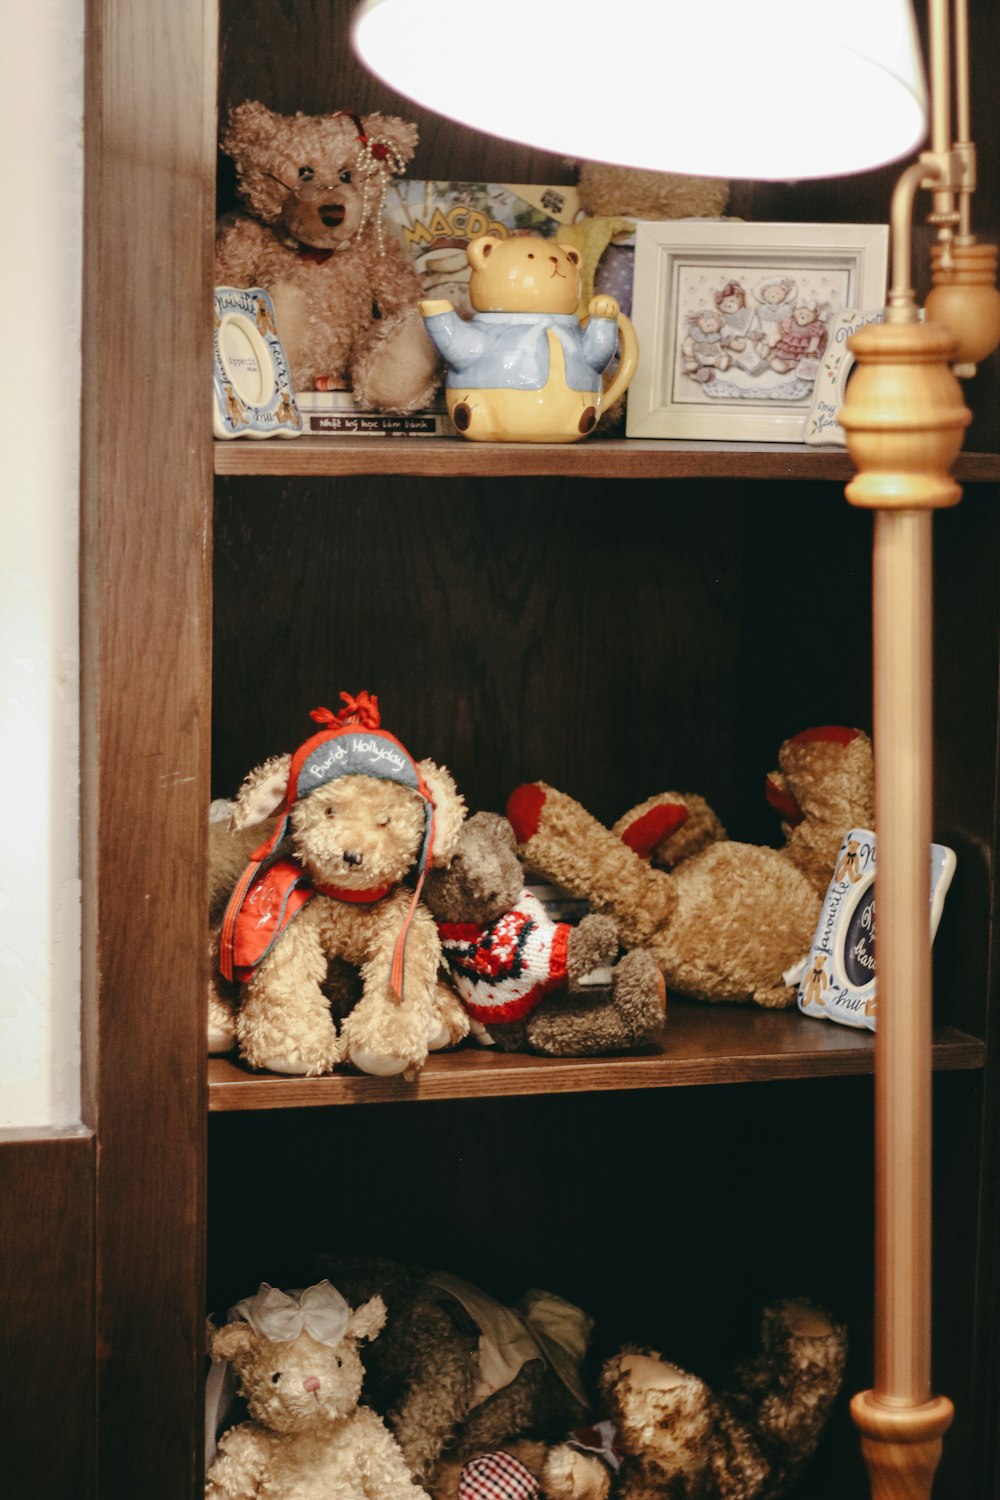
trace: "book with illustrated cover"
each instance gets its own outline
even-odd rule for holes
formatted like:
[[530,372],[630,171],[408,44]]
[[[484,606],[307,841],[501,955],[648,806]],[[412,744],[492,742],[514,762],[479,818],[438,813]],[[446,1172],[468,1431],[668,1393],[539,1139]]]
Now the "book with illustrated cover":
[[469,314],[468,284],[471,271],[465,252],[470,239],[490,232],[501,238],[516,232],[556,236],[559,226],[571,224],[580,213],[576,187],[400,179],[389,185],[383,211],[384,224],[399,231],[404,246],[414,260],[427,299],[447,298],[461,314]]

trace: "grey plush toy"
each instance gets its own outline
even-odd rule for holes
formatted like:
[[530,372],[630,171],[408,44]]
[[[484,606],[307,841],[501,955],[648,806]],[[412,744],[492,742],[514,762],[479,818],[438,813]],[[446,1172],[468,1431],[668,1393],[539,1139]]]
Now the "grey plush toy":
[[506,1051],[527,1051],[554,1056],[602,1055],[633,1050],[651,1041],[664,1025],[665,989],[659,969],[650,952],[634,949],[613,966],[609,984],[585,985],[587,977],[617,959],[619,944],[615,925],[609,917],[589,913],[576,925],[553,921],[525,886],[514,831],[505,817],[481,811],[466,820],[450,863],[428,873],[422,898],[436,920],[454,986],[480,1040]]

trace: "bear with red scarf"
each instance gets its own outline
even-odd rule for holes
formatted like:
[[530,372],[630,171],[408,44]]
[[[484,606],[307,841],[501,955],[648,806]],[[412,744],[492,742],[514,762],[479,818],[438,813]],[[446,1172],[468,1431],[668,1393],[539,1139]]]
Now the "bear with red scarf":
[[[442,952],[435,923],[419,896],[427,868],[450,860],[466,812],[449,772],[428,760],[417,762],[397,739],[381,727],[377,699],[365,692],[341,695],[344,706],[337,715],[322,707],[311,714],[319,729],[291,755],[276,756],[248,775],[235,800],[230,821],[231,835],[256,843],[228,901],[218,938],[219,967],[223,980],[240,986],[233,1031],[242,1057],[254,1067],[290,1074],[320,1074],[345,1061],[370,1074],[414,1076],[432,1050],[455,1043],[468,1032],[468,1021],[449,990],[437,981]],[[338,1030],[325,987],[330,966],[340,960],[361,972],[361,995]]]

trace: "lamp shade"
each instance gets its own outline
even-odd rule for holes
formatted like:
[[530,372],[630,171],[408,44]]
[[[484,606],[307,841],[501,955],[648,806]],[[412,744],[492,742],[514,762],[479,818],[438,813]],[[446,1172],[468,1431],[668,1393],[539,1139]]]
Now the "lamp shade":
[[437,16],[418,0],[363,0],[353,21],[354,48],[367,67],[391,88],[426,107],[476,129],[564,155],[644,168],[746,179],[793,179],[850,174],[907,156],[922,142],[926,127],[926,90],[910,0],[754,0],[575,0],[565,7],[546,0],[503,0]]

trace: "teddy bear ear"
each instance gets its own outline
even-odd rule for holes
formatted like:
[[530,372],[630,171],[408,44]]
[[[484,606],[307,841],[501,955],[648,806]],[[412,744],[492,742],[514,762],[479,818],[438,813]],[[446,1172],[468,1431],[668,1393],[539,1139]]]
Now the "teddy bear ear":
[[221,137],[222,150],[235,158],[250,141],[262,139],[266,136],[271,121],[278,117],[259,101],[249,100],[232,107],[229,112],[226,125]]
[[348,1326],[348,1333],[355,1338],[371,1340],[375,1338],[385,1325],[387,1313],[385,1302],[376,1294],[352,1312]]
[[445,866],[455,853],[461,828],[466,815],[465,803],[448,771],[429,760],[418,762],[418,769],[426,787],[434,809],[434,833],[428,860],[428,867]]
[[234,1361],[239,1355],[248,1351],[253,1344],[254,1336],[253,1329],[245,1322],[239,1321],[224,1326],[216,1331],[211,1337],[210,1346],[212,1356],[216,1359]]
[[363,116],[362,121],[366,135],[374,141],[383,141],[392,145],[404,161],[412,160],[419,138],[417,125],[397,117],[377,113]]
[[501,815],[495,815],[494,834],[498,841],[504,844],[513,852],[517,853],[517,839],[512,825],[508,819]]
[[292,756],[286,754],[271,758],[248,773],[235,798],[230,819],[230,829],[236,831],[254,826],[268,818],[282,805],[287,789]]

